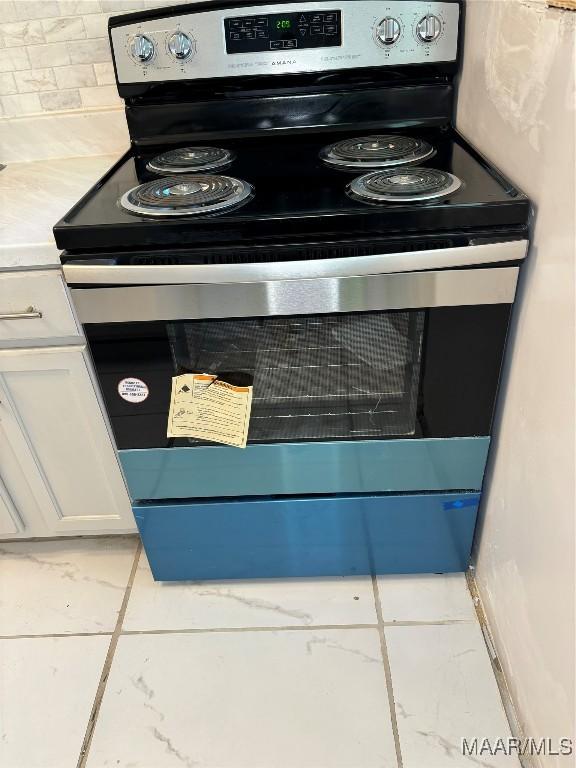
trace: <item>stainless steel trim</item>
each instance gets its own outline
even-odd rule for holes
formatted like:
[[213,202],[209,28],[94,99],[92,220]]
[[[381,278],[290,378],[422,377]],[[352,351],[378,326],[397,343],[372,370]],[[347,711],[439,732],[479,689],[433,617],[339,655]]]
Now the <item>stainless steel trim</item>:
[[[454,61],[457,55],[459,3],[411,0],[390,0],[384,3],[379,0],[341,0],[337,3],[325,0],[308,4],[292,3],[233,7],[200,11],[188,10],[179,15],[137,21],[112,28],[111,35],[118,83],[164,82],[191,79],[322,72],[363,67],[392,66],[421,63]],[[305,49],[295,48],[229,55],[226,51],[224,19],[237,16],[244,17],[304,11],[331,11],[342,10],[342,45]],[[185,32],[195,44],[195,54],[184,60],[176,60],[169,51],[168,40],[177,31]],[[441,20],[441,34],[433,43],[424,43],[417,38],[416,25],[428,13],[432,13]],[[377,37],[377,30],[386,14],[400,21],[401,33],[395,44],[383,47]],[[135,60],[131,47],[134,36],[145,35],[155,47],[155,54],[148,60]]]
[[0,321],[4,320],[37,319],[42,319],[42,312],[36,310],[31,306],[22,312],[8,313],[0,313]]
[[397,310],[449,306],[508,304],[514,301],[519,271],[518,267],[496,268],[337,278],[307,279],[250,283],[235,283],[143,286],[115,288],[72,289],[72,298],[82,323],[109,323],[273,316],[285,316],[387,310]]
[[64,273],[68,284],[97,285],[174,285],[194,283],[248,283],[281,280],[345,277],[408,272],[490,264],[496,262],[521,261],[527,256],[528,240],[512,241],[451,248],[334,259],[286,262],[219,265],[151,265],[121,266],[113,264],[96,264],[71,261],[63,265]]

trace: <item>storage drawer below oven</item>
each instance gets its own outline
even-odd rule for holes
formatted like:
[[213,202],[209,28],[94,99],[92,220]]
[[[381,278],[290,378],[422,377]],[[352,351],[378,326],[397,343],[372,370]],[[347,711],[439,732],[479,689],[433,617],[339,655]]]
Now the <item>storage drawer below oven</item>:
[[205,446],[190,448],[127,450],[119,452],[132,500],[179,499],[287,495],[291,496],[364,493],[469,490],[481,490],[490,441],[488,437],[466,438],[352,441],[250,445],[244,450],[227,447]]
[[355,496],[217,501],[135,506],[134,512],[154,578],[163,581],[330,576],[464,571],[468,566],[480,496],[475,493],[447,494],[367,495]]

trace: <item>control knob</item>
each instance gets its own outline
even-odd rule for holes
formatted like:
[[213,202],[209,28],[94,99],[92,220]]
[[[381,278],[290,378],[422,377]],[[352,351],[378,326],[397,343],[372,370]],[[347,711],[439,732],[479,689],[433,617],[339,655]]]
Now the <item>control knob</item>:
[[181,61],[189,58],[192,54],[194,50],[194,45],[190,37],[183,32],[177,31],[171,35],[168,41],[168,48],[170,52],[176,59]]
[[147,36],[139,34],[140,35],[135,35],[130,44],[130,52],[133,59],[138,62],[143,63],[149,62],[153,58],[155,51],[154,43]]
[[380,21],[376,31],[377,41],[383,45],[392,45],[397,41],[401,33],[401,27],[399,21],[392,17],[386,17]]
[[442,30],[442,26],[439,18],[432,14],[428,14],[419,21],[416,29],[418,38],[423,42],[429,43],[435,41],[439,36]]

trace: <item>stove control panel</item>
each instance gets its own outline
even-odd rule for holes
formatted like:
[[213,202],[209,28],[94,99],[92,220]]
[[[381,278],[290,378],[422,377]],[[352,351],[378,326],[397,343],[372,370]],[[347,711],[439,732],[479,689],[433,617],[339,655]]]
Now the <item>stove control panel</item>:
[[129,22],[129,16],[111,30],[112,45],[119,84],[235,77],[240,76],[305,73],[378,66],[401,66],[406,64],[453,62],[457,56],[460,6],[454,2],[418,2],[410,0],[342,0],[338,4],[328,0],[324,2],[272,4],[194,12],[193,7],[184,14]]
[[304,50],[314,48],[338,47],[342,45],[342,23],[340,10],[322,11],[285,12],[277,14],[226,18],[224,24],[227,54],[233,54],[285,50]]

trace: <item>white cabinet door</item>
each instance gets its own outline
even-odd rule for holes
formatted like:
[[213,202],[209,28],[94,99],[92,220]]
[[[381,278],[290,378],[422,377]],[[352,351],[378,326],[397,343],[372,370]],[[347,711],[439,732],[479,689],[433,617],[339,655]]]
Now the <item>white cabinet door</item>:
[[17,456],[37,510],[21,509],[17,499],[26,492],[22,479],[0,464],[0,473],[16,511],[20,514],[28,536],[56,536],[69,534],[131,531],[136,530],[130,502],[113,445],[90,374],[85,348],[81,347],[0,351],[0,415],[1,437],[8,441],[10,453]]
[[0,440],[0,538],[17,538],[50,535],[42,517],[32,486],[38,470],[29,452],[22,452],[22,440],[19,431],[14,428],[14,422],[2,392],[0,392]]

